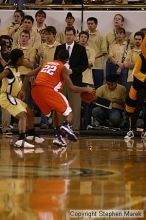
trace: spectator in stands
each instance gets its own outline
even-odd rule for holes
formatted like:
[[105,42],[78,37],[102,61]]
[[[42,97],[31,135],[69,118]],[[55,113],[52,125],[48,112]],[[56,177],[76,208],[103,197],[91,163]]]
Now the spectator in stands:
[[22,66],[18,67],[18,68],[21,73],[21,75],[25,75],[32,70],[36,62],[36,50],[35,48],[30,46],[29,44],[30,36],[30,32],[27,30],[23,30],[20,35],[20,38],[19,43],[17,47],[17,48],[22,50],[24,55],[24,61]]
[[122,28],[124,24],[124,20],[125,20],[123,16],[124,15],[118,14],[117,13],[114,17],[113,21],[114,25],[114,26],[113,30],[107,33],[106,36],[107,46],[109,50],[110,45],[116,42],[116,33],[117,29],[121,28],[121,26]]
[[38,54],[37,54],[39,62],[40,63],[44,63],[44,62],[53,60],[54,58],[55,51],[57,46],[61,44],[56,41],[56,28],[53,26],[48,26],[44,29],[45,33],[45,41],[46,39],[45,43],[42,43],[38,49]]
[[146,36],[146,28],[141,28],[140,31],[144,33]]
[[[71,12],[68,12],[65,20],[66,24],[66,27],[73,27],[76,31],[76,40],[78,43],[78,37],[79,31],[74,28],[74,25],[75,19],[72,14]],[[61,44],[65,43],[66,39],[65,38],[65,30],[63,30],[63,31],[57,34],[57,41],[61,43]]]
[[31,46],[37,49],[41,43],[41,39],[40,34],[33,30],[33,28],[34,18],[32,16],[28,15],[26,15],[24,19],[23,26],[21,26],[21,28],[14,34],[13,39],[13,48],[17,47],[19,44],[20,39],[20,35],[23,30],[27,30],[31,33],[30,34],[29,46]]
[[41,40],[41,44],[46,42],[46,36],[45,29],[42,29],[40,32]]
[[11,24],[7,29],[7,34],[12,37],[13,37],[14,34],[18,31],[22,24],[25,16],[24,12],[21,10],[17,9],[14,13],[14,20]]
[[126,90],[123,86],[118,84],[117,82],[118,80],[118,76],[117,74],[113,74],[112,76],[108,75],[106,78],[106,84],[100,87],[96,90],[96,96],[102,98],[106,99],[112,102],[112,109],[107,109],[103,107],[98,106],[98,107],[93,108],[92,115],[93,113],[94,123],[97,125],[107,125],[107,124],[113,127],[120,127],[124,126],[123,118],[122,116],[122,112],[124,108],[126,95]]
[[[70,76],[71,79],[74,84],[78,86],[82,86],[82,73],[87,69],[88,65],[88,60],[86,52],[85,47],[82,46],[76,43],[75,42],[75,38],[76,32],[74,28],[72,27],[66,27],[65,32],[66,43],[58,46],[57,47],[56,49],[54,58],[57,59],[58,54],[60,50],[65,49],[67,49],[69,52],[69,64],[68,69],[69,67],[72,71],[72,73]],[[67,97],[72,108],[74,117],[73,124],[73,129],[77,131],[79,131],[80,127],[80,123],[81,103],[81,99],[80,94],[72,92],[70,89],[65,86],[64,89],[64,93],[66,97]]]
[[142,42],[142,41],[144,38],[144,33],[139,31],[134,34],[134,47],[129,50],[126,57],[124,62],[124,66],[130,70],[128,70],[127,87],[127,93],[129,93],[129,90],[131,85],[133,81],[133,72],[134,66],[138,57],[138,56],[141,52],[141,50],[140,46]]
[[[86,31],[81,31],[79,34],[79,44],[85,47],[88,59],[88,68],[83,72],[83,76],[82,81],[86,86],[93,86],[94,82],[93,83],[92,67],[94,66],[95,58],[95,51],[91,48],[88,45],[89,33]],[[91,112],[92,106],[91,104],[83,103],[83,107],[82,122],[82,126],[83,128],[87,128],[88,125],[91,124]]]
[[[24,76],[25,75],[29,72],[33,70],[34,66],[36,63],[36,49],[33,47],[29,46],[30,34],[31,33],[27,30],[23,30],[20,35],[19,46],[18,44],[17,48],[22,50],[24,55],[23,65],[22,65],[18,67],[18,70],[21,74],[23,80]],[[32,99],[30,93],[31,89],[32,79],[30,79],[29,84],[28,83],[25,97],[25,101],[31,109],[33,106],[33,104]]]
[[127,70],[125,70],[124,61],[126,57],[129,47],[129,42],[128,44],[126,40],[125,42],[125,29],[123,28],[118,28],[116,32],[116,43],[114,43],[110,46],[109,50],[109,54],[108,54],[110,65],[108,65],[108,68],[106,73],[107,75],[111,75],[116,72],[120,77],[119,78],[119,83],[125,86],[126,88],[127,84]]
[[92,67],[94,66],[95,58],[95,51],[91,48],[88,46],[89,33],[86,31],[81,31],[79,34],[79,44],[85,47],[86,49],[86,51],[88,59],[88,67],[83,73],[83,75],[82,82],[89,85],[93,85],[94,84],[93,82]]
[[98,21],[97,18],[93,17],[89,17],[87,20],[88,31],[89,35],[88,46],[94,49],[96,56],[95,60],[95,64],[92,69],[93,74],[94,84],[95,88],[97,88],[102,85],[103,85],[104,73],[103,69],[104,63],[104,57],[107,53],[107,47],[105,38],[100,34],[99,30],[97,30]]
[[[107,33],[106,36],[107,46],[109,50],[110,45],[116,42],[116,32],[119,28],[124,27],[125,19],[123,15],[121,14],[116,14],[114,17],[113,21],[114,25],[114,26],[113,30]],[[127,31],[126,30],[125,36],[125,40],[129,40],[130,38],[130,43],[133,43],[133,37],[131,36],[131,32]]]
[[41,30],[46,28],[47,26],[45,23],[46,17],[46,13],[42,10],[38,10],[35,15],[36,23],[33,27],[34,30],[38,33],[40,33]]

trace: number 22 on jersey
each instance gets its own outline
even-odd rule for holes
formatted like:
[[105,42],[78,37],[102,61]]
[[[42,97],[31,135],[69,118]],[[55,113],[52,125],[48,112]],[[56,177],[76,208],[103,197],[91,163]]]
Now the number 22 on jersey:
[[56,73],[57,67],[58,66],[46,64],[42,70],[40,71],[46,73],[50,75],[54,75],[55,71]]

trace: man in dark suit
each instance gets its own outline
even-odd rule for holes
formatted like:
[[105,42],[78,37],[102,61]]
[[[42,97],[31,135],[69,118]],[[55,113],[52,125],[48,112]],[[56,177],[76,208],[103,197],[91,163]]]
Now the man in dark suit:
[[[86,52],[85,47],[84,47],[80,45],[75,42],[75,37],[76,33],[74,28],[72,27],[66,27],[65,32],[66,43],[61,45],[57,46],[54,57],[54,59],[57,59],[57,55],[59,51],[63,49],[67,49],[69,52],[69,58],[68,69],[69,67],[72,71],[72,73],[70,76],[71,79],[74,84],[78,86],[82,86],[82,73],[87,69],[88,65],[88,60]],[[80,119],[81,105],[81,101],[80,94],[78,94],[73,92],[65,86],[64,89],[64,93],[67,98],[68,99],[73,111],[74,118],[73,121],[73,129],[78,131],[80,128]]]

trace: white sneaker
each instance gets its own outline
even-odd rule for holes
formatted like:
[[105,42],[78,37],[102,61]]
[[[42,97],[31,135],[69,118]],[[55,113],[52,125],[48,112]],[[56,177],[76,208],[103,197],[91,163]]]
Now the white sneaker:
[[44,138],[37,136],[27,136],[26,139],[30,141],[34,141],[39,144],[43,143],[44,142]]
[[130,131],[128,131],[125,137],[124,138],[124,139],[131,140],[133,137],[134,139],[134,133],[131,129]]
[[29,148],[34,148],[34,145],[29,143],[24,140],[17,140],[14,145],[14,147],[18,147]]

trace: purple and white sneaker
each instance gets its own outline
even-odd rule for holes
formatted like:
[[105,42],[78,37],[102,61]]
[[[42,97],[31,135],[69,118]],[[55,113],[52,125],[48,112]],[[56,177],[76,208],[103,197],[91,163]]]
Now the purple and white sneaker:
[[54,145],[63,146],[63,147],[67,146],[67,144],[65,140],[62,136],[63,135],[57,134],[54,136],[53,143]]
[[69,140],[73,141],[77,141],[79,139],[77,137],[71,128],[69,124],[65,124],[60,127],[60,131],[66,133],[68,137]]

